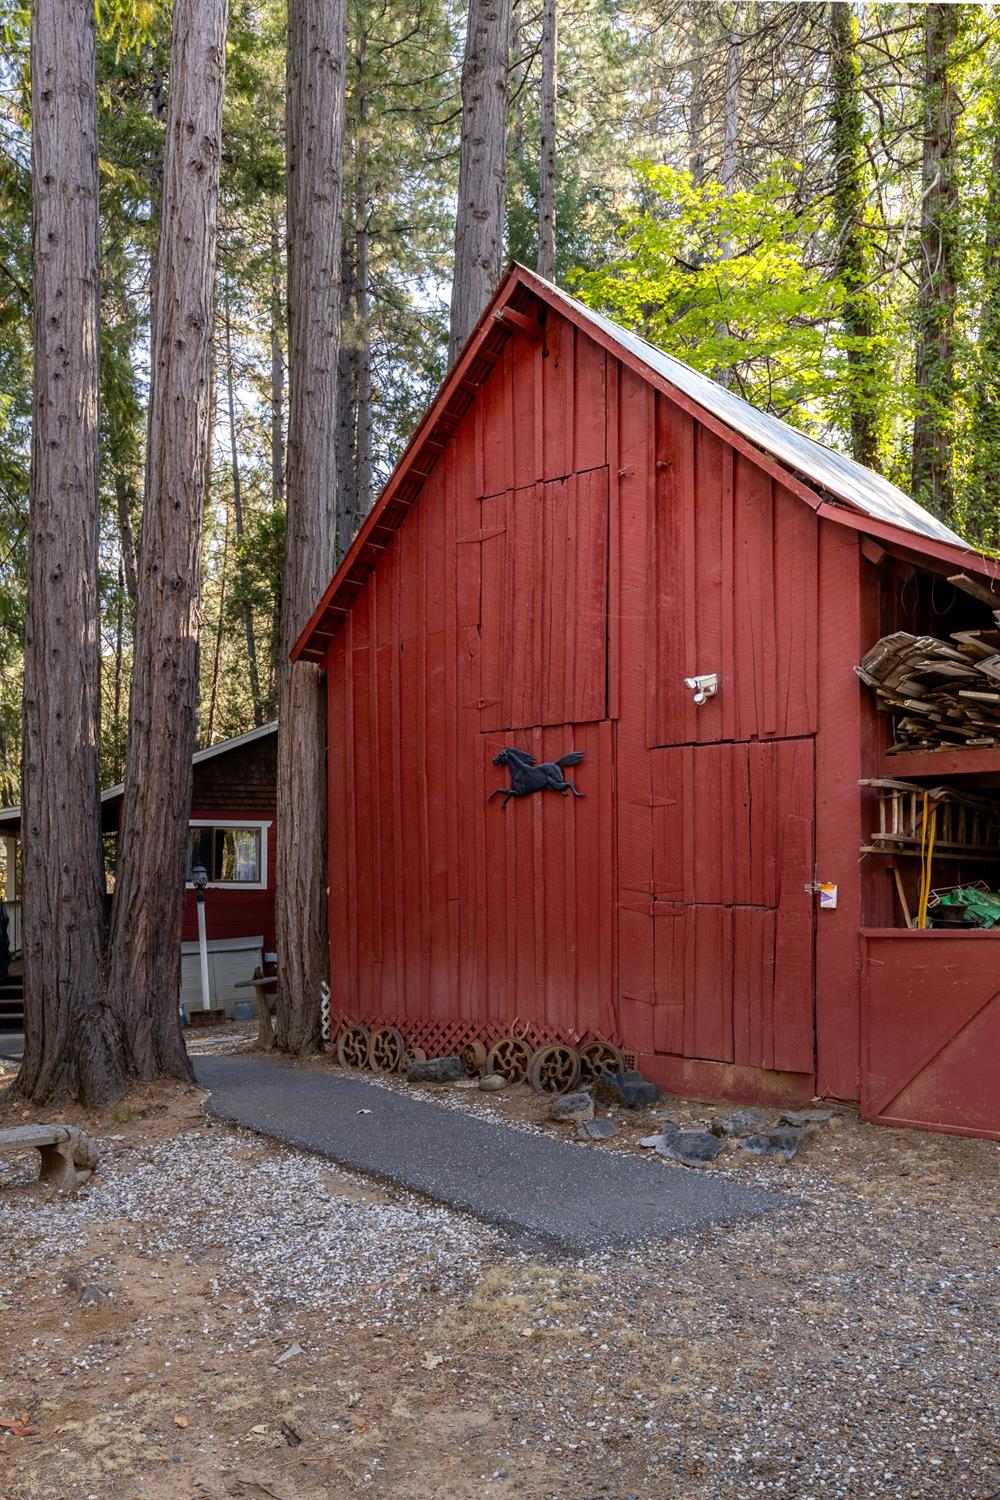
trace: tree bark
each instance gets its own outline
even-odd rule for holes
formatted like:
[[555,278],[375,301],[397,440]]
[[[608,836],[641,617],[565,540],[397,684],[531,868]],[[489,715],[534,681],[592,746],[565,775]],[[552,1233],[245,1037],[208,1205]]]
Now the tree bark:
[[729,192],[735,187],[739,164],[738,151],[741,117],[741,68],[742,38],[737,28],[738,17],[735,7],[726,32],[726,59],[723,106],[723,145],[720,172],[721,185]]
[[556,158],[558,21],[557,0],[543,0],[543,19],[541,61],[540,118],[539,207],[539,242],[537,266],[539,275],[551,281],[555,279],[556,241]]
[[326,694],[322,670],[309,663],[290,664],[289,654],[333,572],[336,544],[336,446],[346,25],[346,0],[290,0],[286,81],[289,413],[286,528],[279,677],[278,842],[276,920],[280,976],[275,1044],[293,1054],[315,1050],[320,1044],[320,985],[329,975],[326,861]]
[[227,12],[226,0],[175,0],[166,144],[152,350],[152,382],[128,744],[117,879],[107,962],[107,995],[124,1031],[126,1071],[133,1077],[193,1077],[179,1025],[180,955],[194,748],[197,734],[201,532],[211,438],[211,379],[217,220]]
[[997,477],[1000,472],[1000,83],[995,76],[991,94],[992,114],[991,118],[992,144],[989,181],[986,200],[982,271],[982,295],[975,368],[972,380],[970,438],[969,442],[970,470],[965,534],[983,546],[995,549],[1000,545],[1000,508],[997,503]]
[[[236,420],[235,388],[230,305],[227,294],[224,317],[226,351],[227,402],[234,514],[238,556],[244,533],[241,474],[240,470]],[[251,695],[255,727],[261,727],[264,722],[252,605],[247,598],[242,607]],[[220,609],[220,632],[222,622]]]
[[871,288],[872,260],[865,236],[866,165],[860,67],[857,46],[857,25],[851,0],[834,0],[830,7],[831,57],[831,148],[833,156],[833,212],[838,240],[836,269],[844,285],[843,324],[847,342],[849,424],[853,457],[868,467],[879,468],[877,372],[871,346],[878,315],[877,300]]
[[955,141],[960,102],[953,74],[953,54],[963,7],[933,2],[924,8],[925,69],[924,82],[923,191],[915,368],[916,404],[913,433],[911,486],[913,497],[945,521],[951,516],[954,503],[953,441],[955,418],[955,323],[959,229],[959,198]]
[[34,372],[25,661],[22,807],[26,1049],[16,1087],[38,1104],[72,1099],[97,1106],[119,1095],[123,1084],[114,1016],[104,1004],[100,987],[104,878],[100,839],[98,561],[99,234],[94,9],[75,0],[34,0],[31,29],[32,111],[32,216]]
[[276,509],[284,499],[284,358],[281,339],[281,307],[283,295],[278,217],[271,215],[271,320],[270,341],[271,363],[271,414],[272,504]]
[[503,267],[507,165],[508,74],[511,28],[511,0],[470,0],[462,80],[462,125],[448,365],[452,366],[500,279]]

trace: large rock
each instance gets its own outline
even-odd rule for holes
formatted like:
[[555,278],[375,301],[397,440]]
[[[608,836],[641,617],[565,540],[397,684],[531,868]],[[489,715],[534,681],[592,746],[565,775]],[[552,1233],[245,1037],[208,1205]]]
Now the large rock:
[[726,1148],[724,1140],[707,1130],[678,1130],[674,1135],[664,1138],[664,1148],[660,1154],[692,1166],[701,1166],[711,1162]]
[[505,1075],[497,1073],[483,1075],[479,1080],[478,1085],[479,1089],[488,1092],[499,1091],[507,1087],[509,1082]]
[[804,1128],[784,1127],[752,1135],[741,1140],[739,1145],[754,1154],[765,1156],[779,1156],[787,1160],[795,1155],[808,1133]]
[[782,1123],[795,1127],[799,1127],[811,1124],[819,1124],[826,1123],[839,1112],[831,1107],[826,1109],[804,1110],[799,1111],[791,1110],[783,1112],[780,1118]]
[[633,1110],[640,1110],[658,1102],[661,1094],[656,1084],[649,1080],[638,1070],[628,1070],[617,1074],[599,1074],[594,1081],[594,1092],[596,1097]]
[[768,1124],[768,1118],[764,1111],[756,1108],[746,1108],[718,1118],[712,1121],[709,1128],[713,1134],[722,1137],[736,1138],[748,1136],[760,1132]]
[[576,1123],[593,1119],[594,1113],[593,1099],[589,1093],[581,1091],[551,1098],[549,1109],[549,1118],[555,1121]]
[[408,1069],[407,1075],[408,1081],[419,1082],[445,1083],[464,1079],[466,1075],[463,1061],[460,1056],[447,1056],[429,1060],[412,1060]]
[[587,1119],[577,1124],[577,1136],[581,1139],[609,1139],[618,1135],[618,1128],[612,1121],[605,1119]]

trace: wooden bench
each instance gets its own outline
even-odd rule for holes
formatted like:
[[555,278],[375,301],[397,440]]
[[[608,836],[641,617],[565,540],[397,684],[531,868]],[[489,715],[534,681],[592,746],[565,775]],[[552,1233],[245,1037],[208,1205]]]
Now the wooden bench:
[[257,1047],[268,1050],[274,1046],[274,1033],[271,1020],[270,1007],[271,1000],[278,988],[278,976],[257,974],[252,979],[235,982],[233,989],[253,988],[258,1020],[258,1032]]
[[9,1153],[34,1148],[41,1154],[39,1180],[60,1189],[76,1188],[98,1165],[98,1153],[96,1145],[86,1134],[73,1125],[24,1125],[0,1129],[0,1153]]

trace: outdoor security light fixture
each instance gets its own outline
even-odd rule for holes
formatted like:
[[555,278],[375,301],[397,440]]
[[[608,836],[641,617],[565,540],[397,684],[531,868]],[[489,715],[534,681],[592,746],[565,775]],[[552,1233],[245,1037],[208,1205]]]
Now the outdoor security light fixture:
[[685,685],[694,692],[694,703],[699,706],[704,704],[707,700],[717,694],[719,686],[718,674],[713,673],[684,678]]
[[196,890],[202,1006],[204,1010],[210,1009],[210,991],[208,967],[205,906],[205,890],[208,884],[208,873],[205,867],[199,864],[194,866],[191,871],[191,883]]

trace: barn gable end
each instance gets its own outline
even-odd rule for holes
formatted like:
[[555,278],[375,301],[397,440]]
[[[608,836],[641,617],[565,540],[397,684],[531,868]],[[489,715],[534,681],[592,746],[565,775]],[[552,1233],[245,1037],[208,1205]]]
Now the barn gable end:
[[[882,546],[937,571],[991,569],[986,559],[837,502],[601,338],[519,270],[499,292],[296,648],[328,670],[331,987],[335,1014],[399,1027],[409,1044],[435,1052],[516,1032],[533,1042],[601,1037],[621,1045],[673,1090],[794,1101],[822,1092],[857,1099],[862,1078],[862,926],[879,907],[858,861],[872,809],[857,784],[881,765],[880,727],[852,669],[880,631]],[[568,773],[582,798],[541,793],[502,805],[493,795],[510,783],[496,755],[513,746],[543,761],[583,755]],[[817,919],[816,879],[835,880],[839,899]],[[697,704],[687,678],[715,674],[719,692]]]

